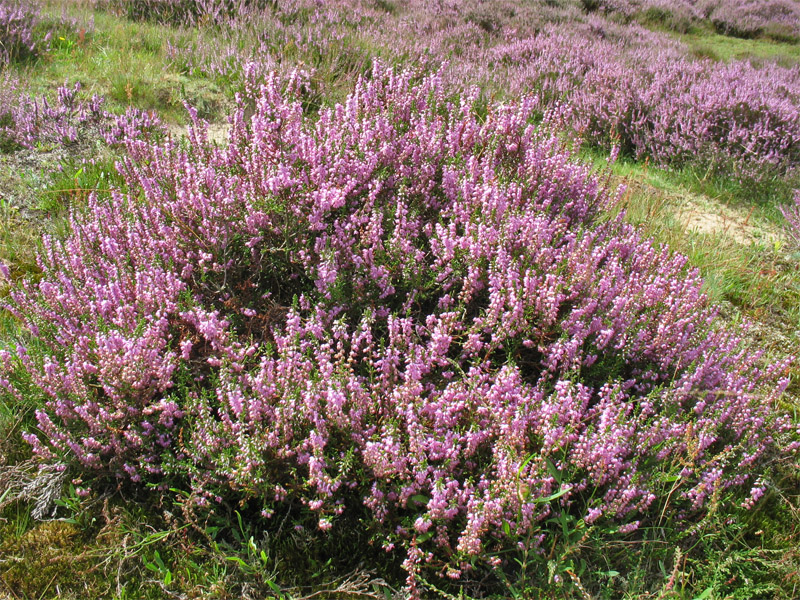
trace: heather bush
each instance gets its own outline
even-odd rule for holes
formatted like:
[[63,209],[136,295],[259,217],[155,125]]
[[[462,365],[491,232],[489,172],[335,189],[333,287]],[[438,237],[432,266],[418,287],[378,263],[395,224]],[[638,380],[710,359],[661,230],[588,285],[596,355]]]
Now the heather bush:
[[36,97],[23,93],[9,93],[7,97],[8,103],[4,105],[5,117],[0,134],[11,145],[32,148],[37,144],[69,144],[77,141],[81,130],[99,125],[105,114],[102,109],[103,99],[96,96],[86,102],[79,98],[81,84],[77,83],[73,86],[65,85],[58,88],[55,99],[48,100],[46,96]]
[[124,115],[115,115],[103,109],[104,99],[96,94],[87,100],[80,96],[81,84],[59,86],[55,98],[49,99],[45,96],[31,96],[21,89],[18,80],[6,74],[4,89],[0,91],[0,150],[11,151],[21,148],[33,149],[37,147],[69,146],[81,143],[94,143],[98,137],[110,145],[122,145],[124,140],[142,137],[161,138],[165,132],[164,126],[156,115],[130,107]]
[[656,247],[619,218],[609,216],[621,193],[576,160],[557,138],[531,123],[542,108],[533,96],[476,111],[478,93],[448,101],[441,78],[375,67],[342,104],[321,111],[316,120],[303,114],[308,79],[298,70],[285,81],[274,75],[239,98],[228,146],[210,143],[196,118],[187,145],[127,140],[128,159],[120,167],[130,192],[91,198],[87,212],[74,212],[67,239],[44,239],[40,278],[18,286],[7,306],[31,337],[0,352],[2,393],[39,399],[38,428],[25,436],[43,462],[60,464],[98,486],[109,480],[189,489],[198,505],[212,508],[227,498],[257,504],[266,519],[289,504],[302,505],[323,533],[355,512],[386,551],[401,554],[413,594],[420,576],[459,577],[473,567],[513,568],[498,558],[524,538],[532,553],[544,553],[559,535],[552,523],[566,514],[582,523],[616,523],[622,536],[667,514],[690,521],[729,498],[751,506],[763,492],[763,465],[799,445],[787,419],[775,409],[785,386],[782,363],[764,367],[734,332],[719,324],[685,258]]
[[[767,64],[757,68],[744,61],[723,65],[706,61],[694,63],[679,60],[664,68],[649,70],[624,69],[625,78],[619,72],[595,70],[584,80],[585,88],[575,96],[573,106],[579,125],[590,140],[609,145],[616,141],[638,158],[650,157],[663,165],[708,165],[720,171],[723,176],[756,181],[787,174],[800,161],[800,113],[794,91],[800,79],[800,71]],[[657,52],[651,54],[653,61],[661,58]]]
[[656,34],[639,31],[639,40],[632,37],[637,28],[631,25],[625,38],[613,39],[619,28],[598,22],[589,24],[582,38],[554,27],[546,28],[539,36],[493,47],[488,66],[506,78],[514,94],[533,88],[547,103],[562,103],[567,120],[588,142],[610,148],[619,144],[624,152],[640,159],[648,157],[663,165],[710,167],[722,175],[757,182],[787,175],[800,159],[800,112],[795,91],[800,83],[800,70],[767,63],[757,67],[747,62],[717,63],[707,60],[688,60],[679,44],[659,44]]
[[95,7],[120,13],[133,20],[151,20],[166,24],[179,25],[189,25],[210,24],[224,22],[234,17],[245,18],[254,10],[261,10],[273,4],[273,0],[95,0]]
[[38,20],[38,9],[32,2],[25,0],[18,2],[14,0],[0,0],[0,64],[13,60],[23,59],[34,54],[36,50],[33,30]]
[[681,0],[670,2],[663,0],[587,0],[582,3],[587,11],[600,11],[613,18],[627,20],[634,19],[679,31],[687,29],[695,24],[707,23],[720,34],[746,38],[764,36],[773,37],[780,40],[795,41],[800,33],[800,4],[795,0]]
[[458,58],[460,62],[472,62],[476,54],[502,40],[533,35],[548,22],[565,23],[579,15],[578,9],[572,3],[519,3],[512,0],[494,1],[490,7],[479,0],[468,0],[456,3],[411,1],[394,3],[366,2],[359,0],[340,0],[334,3],[321,3],[308,0],[296,0],[291,2],[275,3],[270,10],[252,10],[245,18],[229,21],[223,39],[201,38],[189,47],[171,49],[174,60],[179,65],[208,74],[239,80],[244,65],[260,60],[272,67],[302,64],[322,70],[349,70],[339,57],[363,46],[387,59],[417,61],[428,57],[440,62],[449,58]]
[[702,4],[702,9],[717,31],[722,34],[745,38],[765,36],[794,41],[800,36],[800,4],[795,0],[710,0]]

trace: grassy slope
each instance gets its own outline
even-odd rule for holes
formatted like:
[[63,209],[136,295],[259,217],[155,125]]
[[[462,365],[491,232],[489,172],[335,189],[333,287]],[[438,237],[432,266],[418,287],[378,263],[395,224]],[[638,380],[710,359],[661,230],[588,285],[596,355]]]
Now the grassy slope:
[[[87,94],[98,94],[105,97],[108,109],[120,113],[129,104],[146,110],[157,110],[166,121],[181,123],[185,118],[184,102],[203,108],[209,116],[218,116],[224,97],[214,83],[189,77],[179,72],[169,61],[165,41],[169,40],[176,44],[185,44],[196,38],[200,33],[192,30],[177,30],[154,23],[128,21],[103,12],[89,13],[81,10],[79,19],[85,26],[78,25],[77,30],[65,29],[59,35],[53,36],[53,50],[25,72],[33,92],[45,92],[65,82],[81,81]],[[81,29],[89,30],[81,34]]]
[[[267,532],[250,530],[232,506],[212,523],[194,523],[185,511],[180,498],[169,505],[152,504],[154,498],[123,491],[85,503],[69,492],[60,501],[60,521],[33,522],[28,502],[7,503],[0,514],[0,598],[160,598],[171,596],[212,598],[259,597],[285,589],[287,598],[319,593],[318,597],[383,597],[393,590],[378,578],[397,581],[397,567],[374,555],[368,569],[357,562],[365,557],[358,539],[333,540],[325,547],[307,547],[302,534],[281,526]],[[613,166],[615,176],[628,185],[626,213],[658,241],[688,255],[705,276],[710,297],[725,306],[723,314],[732,319],[754,319],[753,340],[778,357],[800,346],[800,270],[776,233],[777,213],[767,197],[755,198],[722,182],[709,182],[692,172],[671,172],[623,161]],[[711,516],[692,542],[669,523],[659,530],[644,532],[642,549],[634,554],[625,544],[604,542],[602,533],[562,550],[562,558],[570,553],[585,560],[603,586],[595,591],[608,597],[653,598],[781,597],[800,587],[800,520],[798,499],[776,490],[755,511]],[[167,121],[180,125],[184,119],[182,101],[201,106],[207,119],[222,122],[227,99],[215,82],[182,73],[168,61],[165,40],[185,41],[214,32],[177,31],[159,25],[136,23],[98,12],[88,32],[66,29],[55,37],[53,52],[20,70],[34,92],[48,92],[66,80],[83,82],[85,92],[106,95],[109,109],[120,111],[129,105],[158,110]],[[91,173],[79,172],[74,159],[43,152],[26,154],[25,160],[0,155],[0,259],[10,262],[19,273],[34,273],[33,251],[40,231],[61,228],[66,207],[82,203],[85,188],[113,186],[102,168]],[[790,62],[800,61],[800,46],[757,40],[735,40],[721,35],[683,35],[696,53],[724,60],[750,55]],[[11,474],[24,480],[28,450],[18,435],[30,418],[31,407],[0,405],[0,464],[5,466],[0,495]],[[687,213],[713,213],[726,210],[731,227],[715,223],[699,232],[686,228]],[[586,158],[604,164],[604,156],[587,152]],[[101,162],[110,171],[114,156],[103,156]],[[79,9],[74,16],[86,20],[90,13]],[[321,74],[335,81],[336,72]],[[790,392],[800,397],[796,382]],[[335,70],[336,60],[323,63]],[[356,572],[350,579],[336,576]],[[53,174],[60,163],[64,173]],[[4,327],[14,327],[5,316]]]
[[770,40],[754,39],[740,39],[722,35],[712,32],[693,32],[677,36],[682,41],[688,44],[695,55],[726,61],[748,59],[773,59],[786,66],[800,64],[800,45],[795,44],[779,43]]

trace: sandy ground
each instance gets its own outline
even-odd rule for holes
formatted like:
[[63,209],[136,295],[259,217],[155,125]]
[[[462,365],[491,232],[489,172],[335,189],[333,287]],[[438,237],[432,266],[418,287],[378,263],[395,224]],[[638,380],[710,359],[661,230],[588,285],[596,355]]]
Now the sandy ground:
[[678,207],[677,216],[685,226],[687,231],[706,234],[719,234],[724,235],[743,245],[747,245],[757,242],[767,242],[774,243],[781,239],[781,233],[777,227],[761,222],[756,223],[751,211],[729,207],[704,197],[703,203],[687,202]]

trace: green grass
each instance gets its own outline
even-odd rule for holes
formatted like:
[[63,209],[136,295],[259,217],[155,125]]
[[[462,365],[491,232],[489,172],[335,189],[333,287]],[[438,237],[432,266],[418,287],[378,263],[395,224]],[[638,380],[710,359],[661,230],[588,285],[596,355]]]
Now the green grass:
[[[219,118],[225,101],[224,93],[212,82],[180,73],[167,55],[167,42],[184,45],[204,32],[195,30],[181,30],[150,22],[134,22],[99,11],[94,12],[70,5],[70,16],[76,17],[79,23],[88,24],[90,17],[94,16],[94,26],[80,25],[76,28],[60,28],[52,38],[52,50],[39,59],[15,67],[33,94],[48,93],[65,82],[82,82],[84,95],[98,94],[106,97],[106,108],[121,114],[129,105],[146,110],[157,110],[166,122],[185,123],[186,117],[183,101],[204,108],[202,117],[212,119]],[[51,21],[56,23],[61,7],[51,7]]]
[[[22,219],[17,208],[7,200],[0,198],[0,260],[9,265],[14,274],[30,273],[36,270],[35,255],[37,244],[36,229]],[[3,286],[0,282],[0,297],[2,297]]]
[[676,38],[688,45],[693,55],[728,62],[735,60],[771,60],[786,66],[793,66],[800,63],[800,44],[774,41],[767,39],[745,39],[722,35],[707,31],[678,34]]
[[85,205],[91,192],[106,197],[113,190],[119,190],[123,188],[125,182],[116,169],[114,164],[119,157],[109,152],[90,163],[82,163],[69,158],[62,162],[59,170],[51,174],[50,182],[46,189],[40,192],[37,208],[51,217],[66,215],[70,208],[78,208]]
[[[214,515],[204,517],[188,512],[182,496],[117,493],[79,499],[71,488],[58,503],[58,521],[33,522],[26,503],[9,504],[0,515],[0,593],[13,591],[16,598],[122,598],[155,599],[178,597],[218,599],[250,598],[389,598],[402,579],[397,566],[382,552],[370,549],[355,521],[327,535],[296,529],[298,514],[278,513],[267,523],[242,508],[222,503]],[[608,530],[570,525],[545,556],[516,555],[524,567],[503,584],[495,580],[491,598],[600,598],[613,599],[790,598],[800,585],[800,523],[797,498],[773,490],[755,510],[715,511],[687,530],[681,523],[664,522],[623,538]],[[790,479],[782,482],[782,489],[797,489],[798,482],[789,465],[778,466]],[[434,590],[448,587],[445,580],[420,582],[431,598]],[[466,600],[475,579],[463,581]],[[481,568],[475,574],[490,582],[492,576]],[[561,582],[552,578],[552,572],[563,574]]]
[[[206,599],[271,598],[302,598],[312,594],[317,598],[386,598],[393,589],[375,572],[377,567],[397,569],[397,565],[380,565],[378,552],[358,545],[364,535],[353,529],[345,537],[334,535],[318,538],[294,527],[293,515],[280,515],[266,524],[241,508],[220,504],[213,514],[197,517],[188,507],[185,496],[153,493],[94,495],[81,500],[72,486],[58,503],[58,521],[34,522],[30,517],[30,506],[22,501],[7,505],[0,515],[0,592],[13,592],[15,598],[71,598],[160,599],[174,596]],[[372,565],[358,564],[367,558]]]
[[724,35],[716,31],[711,23],[694,21],[662,8],[652,8],[636,14],[633,18],[642,25],[652,30],[667,34],[686,44],[695,57],[727,62],[735,60],[771,60],[788,67],[800,63],[800,40],[788,38],[780,35],[745,38]]

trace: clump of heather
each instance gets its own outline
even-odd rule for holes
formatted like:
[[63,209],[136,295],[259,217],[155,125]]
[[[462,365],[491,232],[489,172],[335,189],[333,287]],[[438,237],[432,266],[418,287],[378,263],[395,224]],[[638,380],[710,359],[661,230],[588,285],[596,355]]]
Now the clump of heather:
[[[566,28],[555,19],[532,30],[514,22],[502,24],[502,33],[492,37],[460,27],[455,32],[442,17],[433,21],[430,33],[423,38],[378,32],[374,35],[411,55],[430,53],[442,60],[456,41],[461,51],[448,74],[456,89],[467,89],[476,81],[508,98],[531,93],[539,95],[545,106],[563,106],[568,125],[591,143],[610,148],[619,144],[624,152],[640,159],[647,157],[661,165],[678,167],[699,166],[738,180],[758,183],[787,175],[800,160],[800,105],[795,91],[800,85],[800,69],[772,64],[755,65],[745,60],[728,64],[692,58],[685,46],[666,36],[632,24],[621,26],[593,13]],[[658,11],[657,2],[639,5],[636,10]]]
[[800,110],[794,90],[800,82],[800,70],[769,63],[756,67],[746,62],[720,64],[707,61],[691,62],[684,59],[671,60],[662,53],[644,50],[638,53],[643,65],[647,55],[662,65],[638,70],[630,67],[604,72],[599,69],[591,71],[584,80],[585,87],[575,94],[572,107],[578,128],[585,132],[588,139],[609,145],[616,141],[637,158],[649,157],[667,165],[704,165],[741,180],[759,180],[792,172],[800,158]]
[[79,82],[73,86],[65,85],[58,88],[55,99],[48,100],[45,96],[37,97],[22,93],[9,93],[4,109],[6,116],[0,134],[9,142],[21,147],[32,148],[37,144],[68,144],[76,142],[82,129],[95,127],[104,119],[105,112],[102,108],[103,99],[96,96],[87,101],[82,100],[79,95],[81,87]]
[[123,147],[126,143],[136,139],[142,139],[153,142],[159,141],[168,135],[168,128],[155,112],[138,109],[134,107],[129,107],[124,114],[118,115],[107,112],[103,113],[103,121],[100,128],[100,134],[107,145],[114,147]]
[[288,504],[302,504],[325,532],[346,512],[365,510],[377,543],[403,556],[411,593],[420,573],[456,577],[527,536],[546,549],[554,538],[547,517],[568,513],[587,522],[617,522],[626,533],[667,511],[691,519],[727,495],[757,498],[762,486],[754,481],[770,457],[797,449],[796,435],[775,407],[786,385],[782,364],[763,367],[734,332],[719,324],[685,258],[656,247],[620,219],[607,217],[621,192],[577,162],[557,138],[530,124],[542,108],[533,97],[476,111],[477,93],[448,102],[441,78],[375,67],[343,102],[310,119],[302,112],[307,79],[297,71],[285,82],[274,75],[239,99],[228,146],[213,145],[197,120],[186,147],[129,140],[129,158],[120,168],[131,191],[92,199],[88,211],[73,214],[67,239],[44,239],[40,279],[20,285],[7,307],[35,340],[0,351],[0,381],[6,394],[39,398],[38,428],[25,436],[43,461],[62,463],[90,478],[190,487],[199,503],[211,506],[225,498],[254,501],[267,517]]
[[121,145],[125,139],[144,137],[161,138],[164,133],[164,126],[156,115],[132,108],[122,115],[115,115],[103,109],[104,99],[96,95],[86,99],[80,96],[81,84],[77,83],[72,86],[66,84],[58,88],[55,98],[49,99],[45,96],[31,96],[22,90],[18,81],[6,73],[4,77],[6,85],[0,93],[0,148],[8,151],[20,148],[34,149],[38,146],[67,146],[82,142],[88,142],[97,136],[110,145]]
[[709,0],[703,4],[703,9],[716,30],[726,35],[748,38],[766,36],[782,39],[796,40],[800,35],[800,3],[794,0]]
[[630,26],[625,37],[614,39],[620,29],[603,21],[587,22],[582,38],[553,26],[534,37],[493,47],[488,64],[516,92],[534,89],[546,102],[563,104],[569,123],[591,143],[609,147],[619,144],[624,152],[641,159],[648,157],[661,164],[674,166],[701,165],[738,179],[759,181],[791,172],[800,159],[800,108],[794,91],[800,83],[800,70],[769,63],[759,66],[744,61],[727,64],[688,59],[680,44],[659,44],[656,34],[645,32]]
[[166,24],[179,25],[193,25],[218,23],[226,21],[233,17],[246,18],[249,13],[255,9],[263,9],[272,3],[267,0],[94,0],[95,7],[122,14],[133,20],[151,20]]
[[795,0],[679,0],[675,1],[657,0],[582,0],[583,8],[589,11],[597,11],[618,19],[641,19],[674,29],[686,29],[692,25],[704,22],[709,24],[721,34],[745,38],[751,38],[765,36],[784,40],[795,40],[800,33],[800,4]]
[[25,0],[18,2],[14,0],[0,0],[0,65],[9,61],[23,59],[34,54],[36,50],[33,31],[38,19],[38,9],[32,2]]

